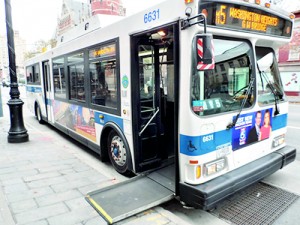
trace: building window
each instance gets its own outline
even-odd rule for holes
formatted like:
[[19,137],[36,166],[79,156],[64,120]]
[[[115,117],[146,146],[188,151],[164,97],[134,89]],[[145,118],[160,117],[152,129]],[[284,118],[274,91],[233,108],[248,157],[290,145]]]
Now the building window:
[[295,45],[293,49],[293,46],[291,49],[290,47],[289,54],[289,59],[287,60],[292,61],[296,61],[300,60],[300,48],[298,49]]

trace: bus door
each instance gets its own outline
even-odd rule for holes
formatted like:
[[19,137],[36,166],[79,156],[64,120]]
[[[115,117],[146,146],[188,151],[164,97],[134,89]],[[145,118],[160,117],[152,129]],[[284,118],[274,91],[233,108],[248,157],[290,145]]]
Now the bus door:
[[44,99],[46,114],[48,122],[50,121],[54,123],[53,118],[51,111],[52,104],[51,103],[51,90],[52,90],[50,78],[50,70],[49,61],[45,61],[42,63],[43,69],[43,77],[44,85],[43,83],[44,89]]
[[[177,136],[175,131],[177,128],[175,92],[175,86],[177,83],[177,75],[175,67],[176,49],[174,44],[176,35],[174,35],[177,25],[172,25],[145,33],[132,36],[131,42],[132,52],[132,84],[132,95],[134,135],[136,172],[141,172],[158,166],[165,162],[170,162],[174,161],[175,147]],[[160,35],[159,32],[165,32]]]

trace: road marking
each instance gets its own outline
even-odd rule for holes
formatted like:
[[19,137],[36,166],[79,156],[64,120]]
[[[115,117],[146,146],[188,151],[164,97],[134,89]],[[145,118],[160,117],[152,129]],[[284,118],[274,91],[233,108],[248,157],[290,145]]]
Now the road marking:
[[288,126],[287,127],[287,128],[296,129],[300,130],[300,127]]

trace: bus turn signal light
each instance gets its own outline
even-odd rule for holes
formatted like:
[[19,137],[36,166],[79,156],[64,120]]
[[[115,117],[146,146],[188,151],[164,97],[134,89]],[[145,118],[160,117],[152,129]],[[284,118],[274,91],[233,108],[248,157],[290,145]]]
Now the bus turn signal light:
[[196,168],[196,179],[199,179],[201,176],[201,167],[199,164]]
[[189,163],[193,165],[198,164],[198,160],[189,160]]
[[289,18],[290,16],[290,19],[295,19],[295,15],[294,14],[290,14]]

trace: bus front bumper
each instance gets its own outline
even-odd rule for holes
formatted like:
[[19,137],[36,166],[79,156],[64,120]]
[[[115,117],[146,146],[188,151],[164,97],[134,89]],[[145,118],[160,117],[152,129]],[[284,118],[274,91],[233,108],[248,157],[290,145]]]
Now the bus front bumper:
[[218,203],[231,195],[251,185],[272,174],[295,160],[296,156],[296,149],[290,146],[286,146],[261,158],[254,161],[230,172],[214,179],[203,184],[197,185],[191,185],[181,182],[179,184],[179,190],[180,200],[191,206],[205,210],[209,210],[214,208]]

